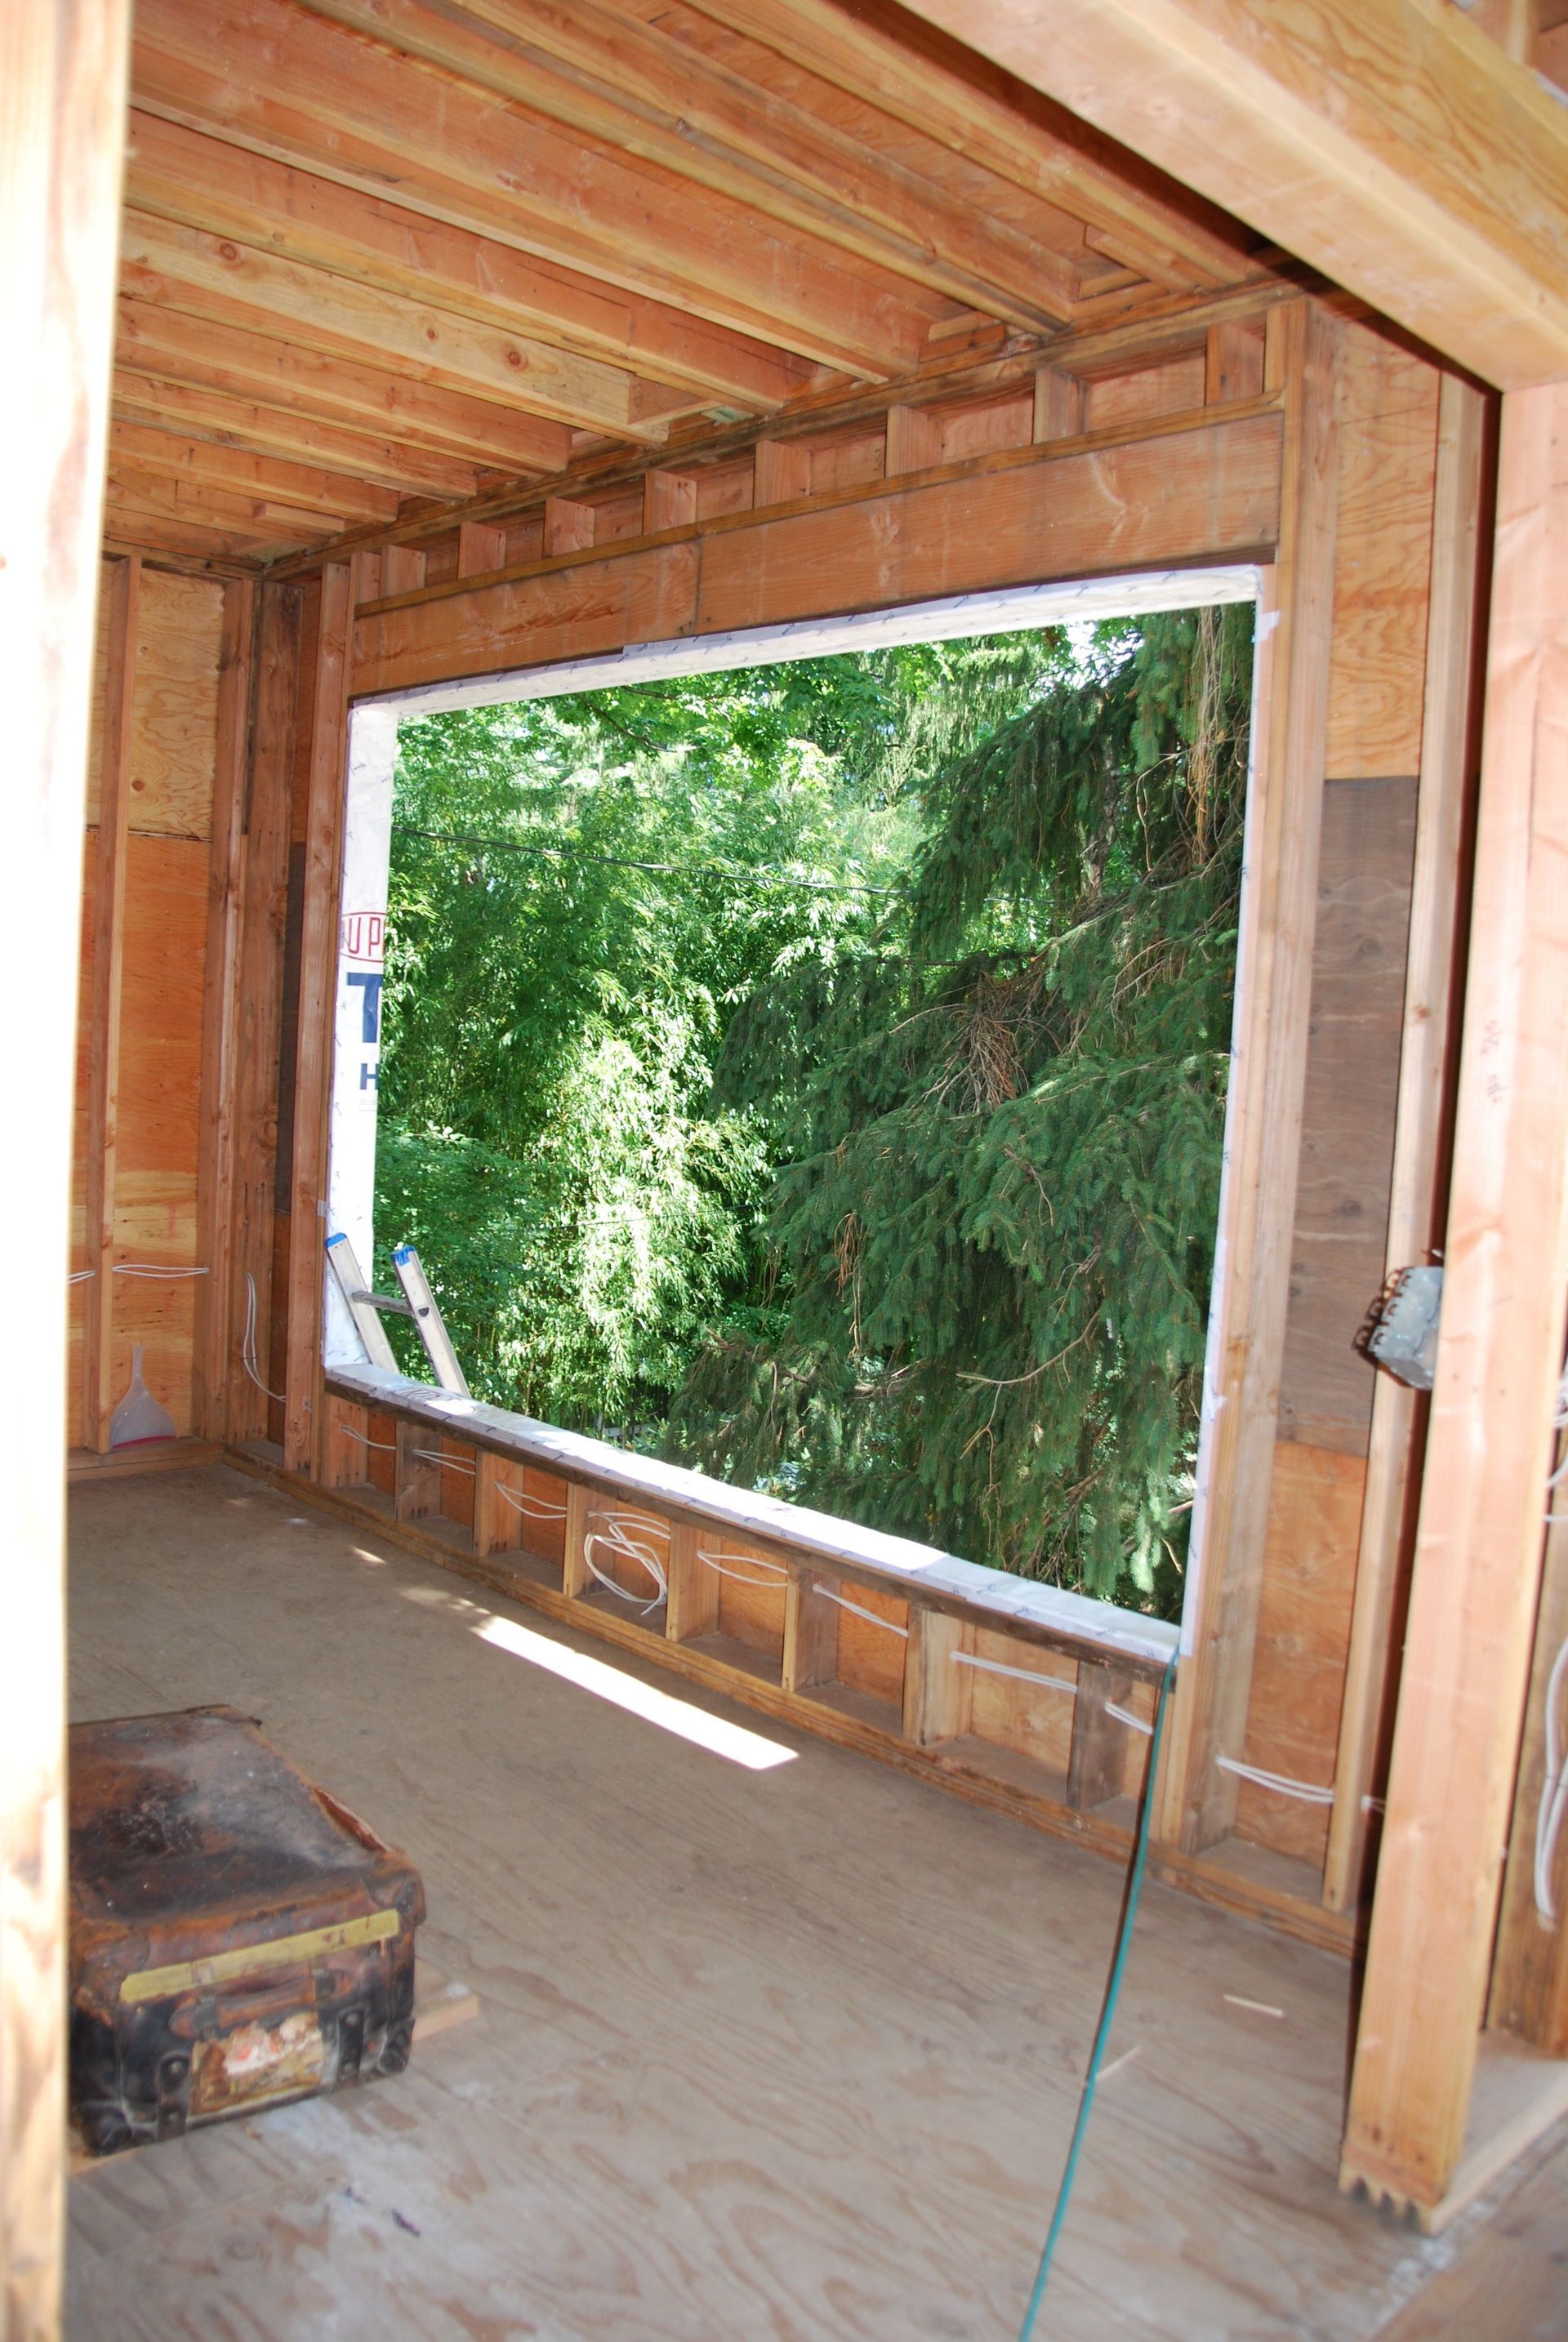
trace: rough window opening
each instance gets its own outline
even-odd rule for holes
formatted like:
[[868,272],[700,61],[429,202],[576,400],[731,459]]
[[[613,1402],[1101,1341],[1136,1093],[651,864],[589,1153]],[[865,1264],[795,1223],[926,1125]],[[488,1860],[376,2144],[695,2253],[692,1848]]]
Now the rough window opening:
[[686,646],[468,687],[462,705],[359,710],[352,764],[334,1125],[333,1216],[366,1256],[373,1163],[376,1237],[420,1246],[476,1396],[1005,1568],[1174,1616],[1180,1607],[1198,1459],[1204,1336],[1217,1224],[1245,800],[1253,578],[1164,580],[1158,595],[1080,604],[1014,595],[961,615],[914,613],[729,646]]

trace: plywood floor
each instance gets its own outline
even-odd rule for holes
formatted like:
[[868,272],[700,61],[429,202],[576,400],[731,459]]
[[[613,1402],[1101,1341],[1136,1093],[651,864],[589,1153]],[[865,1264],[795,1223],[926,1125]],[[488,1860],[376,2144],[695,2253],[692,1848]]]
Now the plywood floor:
[[[1102,1862],[864,1760],[768,1725],[795,1760],[755,1773],[674,1736],[477,1636],[506,1606],[222,1466],[73,1491],[72,1703],[79,1718],[227,1700],[259,1716],[288,1754],[416,1858],[428,1886],[428,1956],[480,1993],[481,2018],[431,2042],[404,2078],[140,2152],[71,2183],[71,2342],[1004,2342],[1015,2332],[1059,2169],[1115,1923],[1120,1881]],[[1336,2195],[1333,2175],[1349,2015],[1344,1967],[1155,1886],[1148,1890],[1115,2040],[1043,2330],[1054,2342],[1365,2342],[1456,2259],[1453,2237],[1431,2242]]]

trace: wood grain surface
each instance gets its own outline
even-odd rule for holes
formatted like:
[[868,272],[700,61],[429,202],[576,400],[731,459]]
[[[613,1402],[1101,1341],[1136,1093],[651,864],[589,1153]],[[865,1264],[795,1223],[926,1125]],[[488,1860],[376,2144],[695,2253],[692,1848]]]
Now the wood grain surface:
[[[1121,1897],[1113,1868],[554,1628],[548,1641],[763,1732],[794,1760],[754,1773],[664,1732],[479,1634],[544,1624],[494,1595],[470,1600],[432,1566],[223,1466],[74,1492],[73,1713],[90,1717],[231,1699],[420,1865],[431,1905],[421,1953],[477,1990],[483,2012],[394,2082],[192,2135],[73,2184],[70,2333],[75,2342],[422,2338],[430,2342],[964,2342],[1014,2332],[1058,2176]],[[1149,1887],[1110,2062],[1090,2141],[1050,2297],[1053,2342],[1363,2341],[1453,2255],[1340,2197],[1333,2185],[1350,1985],[1342,1962]]]

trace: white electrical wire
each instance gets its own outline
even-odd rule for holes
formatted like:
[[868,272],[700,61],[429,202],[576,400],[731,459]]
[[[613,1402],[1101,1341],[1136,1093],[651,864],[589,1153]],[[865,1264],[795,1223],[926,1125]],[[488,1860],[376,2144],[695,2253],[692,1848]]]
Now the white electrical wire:
[[1548,1924],[1555,1925],[1558,1915],[1553,1886],[1556,1850],[1568,1805],[1568,1776],[1560,1712],[1561,1695],[1568,1676],[1568,1640],[1564,1640],[1552,1668],[1546,1689],[1544,1771],[1535,1833],[1533,1890],[1537,1911]]
[[[633,1512],[602,1512],[593,1516],[607,1524],[605,1532],[587,1530],[583,1540],[583,1557],[588,1570],[606,1589],[623,1600],[640,1605],[644,1616],[667,1600],[668,1587],[666,1573],[650,1545],[629,1535],[628,1525],[647,1528],[666,1536],[665,1525]],[[642,1596],[625,1587],[594,1563],[592,1550],[596,1545],[635,1562],[653,1580],[656,1589],[651,1601],[644,1602]]]
[[[789,1573],[785,1566],[773,1562],[761,1556],[734,1553],[721,1548],[717,1553],[697,1547],[695,1556],[703,1565],[719,1576],[769,1591],[775,1590],[776,1579],[787,1579]],[[772,1575],[759,1577],[724,1565],[736,1562],[746,1562]]]
[[471,1478],[476,1476],[476,1466],[448,1456],[442,1452],[419,1449],[414,1449],[410,1452],[418,1458],[430,1461],[445,1470],[453,1470]]
[[1311,1803],[1327,1806],[1333,1804],[1335,1793],[1333,1785],[1325,1787],[1308,1784],[1221,1756],[1215,1761],[1220,1768],[1273,1793]]
[[1107,1700],[1104,1704],[1104,1713],[1116,1721],[1144,1736],[1152,1737],[1154,1728],[1152,1724],[1114,1703]]
[[907,1626],[897,1625],[876,1613],[817,1582],[813,1588],[815,1593],[836,1603],[839,1606],[900,1637],[907,1639],[909,1630]]
[[950,1656],[952,1662],[984,1672],[1010,1677],[1034,1685],[1054,1689],[1075,1698],[1077,1692],[1077,1683],[1066,1679],[1054,1677],[960,1651],[954,1651]]
[[112,1265],[112,1274],[160,1281],[171,1281],[205,1276],[209,1273],[207,1266],[179,1266],[145,1263],[122,1262]]
[[497,1482],[494,1492],[527,1517],[536,1519],[564,1518],[567,1507],[539,1497],[525,1490],[515,1490]]
[[285,1404],[285,1395],[272,1391],[261,1376],[256,1348],[257,1317],[257,1298],[254,1276],[247,1272],[245,1279],[247,1290],[247,1307],[241,1351],[242,1364],[248,1377],[264,1395],[279,1404]]
[[396,1453],[396,1444],[378,1441],[347,1424],[341,1424],[338,1428],[344,1436],[368,1448],[373,1448],[382,1452]]
[[89,1267],[71,1274],[66,1280],[69,1286],[93,1278],[97,1274],[95,1269]]

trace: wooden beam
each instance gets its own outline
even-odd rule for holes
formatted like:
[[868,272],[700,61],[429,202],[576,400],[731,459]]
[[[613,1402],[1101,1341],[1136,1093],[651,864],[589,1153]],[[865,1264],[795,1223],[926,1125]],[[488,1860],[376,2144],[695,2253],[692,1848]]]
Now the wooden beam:
[[389,525],[395,520],[401,499],[395,491],[352,476],[185,435],[168,428],[147,427],[115,418],[111,429],[110,463],[131,473],[187,481],[233,495],[308,509],[345,521],[357,519]]
[[162,377],[122,370],[115,376],[113,414],[116,424],[155,429],[222,450],[301,464],[403,497],[423,495],[458,502],[478,492],[478,466],[405,443],[320,420],[283,406],[260,405],[226,392],[204,389]]
[[15,1435],[7,1466],[7,1572],[0,1667],[0,2325],[7,2342],[54,2342],[61,2332],[67,2000],[65,1885],[64,1454],[68,1442],[66,1314],[84,808],[111,349],[111,325],[129,15],[126,0],[12,0],[0,13],[0,345],[12,355],[0,372],[0,673],[7,754],[6,847],[14,901],[0,931],[0,983],[7,1006],[0,1075],[15,1121],[25,1210],[18,1215],[8,1293],[25,1336],[0,1350],[0,1405]]
[[1027,332],[1049,331],[1070,317],[1080,293],[1084,248],[1078,221],[1041,208],[1029,229],[1004,216],[1002,205],[966,202],[944,181],[951,160],[932,142],[921,154],[906,137],[896,158],[705,54],[700,46],[598,0],[574,0],[570,11],[518,0],[471,0],[464,17],[435,10],[424,0],[314,0],[320,12],[547,117],[572,133],[660,167],[775,220]]
[[555,555],[589,549],[594,545],[596,518],[594,505],[560,497],[546,499],[544,508],[544,548],[546,555]]
[[804,385],[805,365],[752,336],[742,335],[412,209],[275,161],[148,113],[135,112],[126,199],[146,215],[267,247],[292,260],[391,294],[402,294],[510,334],[520,330],[664,385],[681,385],[691,400],[716,396],[753,411],[770,412]]
[[939,42],[906,18],[864,6],[850,12],[832,0],[694,0],[700,12],[774,49],[798,67],[874,106],[954,154],[1106,232],[1124,256],[1154,281],[1181,291],[1233,282],[1248,271],[1245,244],[1232,223],[1188,193],[1183,172],[1164,184],[1124,157],[1109,158],[1073,116],[988,69],[972,52],[983,45],[960,31],[956,43]]
[[470,577],[502,569],[505,564],[506,535],[504,528],[489,526],[474,522],[464,522],[458,527],[458,576]]
[[238,1374],[238,1335],[245,1320],[235,1313],[234,1195],[241,1075],[239,1056],[246,806],[256,593],[250,581],[236,581],[225,587],[210,855],[197,1185],[197,1258],[208,1271],[198,1282],[193,1355],[193,1417],[197,1436],[222,1440],[228,1431],[228,1380]]
[[145,0],[136,16],[135,93],[142,106],[201,129],[219,121],[233,142],[607,281],[851,373],[881,377],[912,370],[944,300],[887,273],[845,260],[824,242],[776,229],[744,206],[562,131],[540,115],[438,73],[412,73],[399,53],[278,0],[234,0],[216,40],[212,19],[174,0]]
[[306,1475],[315,1471],[320,1408],[329,1088],[346,750],[348,639],[353,613],[350,568],[335,563],[322,572],[314,665],[314,690],[309,736],[304,905],[300,953],[291,1174],[284,1457],[285,1467]]
[[340,533],[334,515],[267,497],[231,494],[189,479],[173,478],[132,465],[123,460],[111,465],[105,493],[110,517],[128,511],[195,525],[210,525],[214,529],[249,539],[259,548],[293,546],[302,542],[325,544]]
[[812,455],[809,442],[802,439],[774,440],[758,440],[754,455],[754,508],[796,501],[810,494]]
[[[1385,1266],[1388,1273],[1429,1258],[1443,1238],[1463,917],[1463,861],[1479,750],[1476,671],[1487,418],[1485,395],[1452,375],[1441,385],[1416,839]],[[1409,1506],[1426,1428],[1426,1404],[1393,1376],[1376,1376],[1346,1679],[1334,1772],[1335,1795],[1324,1874],[1324,1902],[1333,1910],[1354,1909],[1363,1895],[1369,1817],[1363,1799],[1383,1790],[1393,1712],[1396,1611],[1407,1576],[1413,1526]]]
[[1480,376],[1503,388],[1520,388],[1568,375],[1568,131],[1560,100],[1453,8],[1418,0],[1310,0],[1287,11],[1253,7],[1241,0],[913,0],[912,10],[1209,197]]
[[253,722],[249,748],[235,1052],[237,1071],[231,1219],[232,1278],[231,1325],[253,1327],[255,1358],[249,1371],[228,1358],[226,1431],[235,1441],[269,1436],[282,1444],[282,1401],[270,1401],[263,1384],[277,1389],[270,1373],[273,1251],[284,960],[287,909],[291,767],[300,660],[301,588],[265,584],[259,592]]
[[1211,1334],[1207,1482],[1193,1530],[1200,1564],[1188,1583],[1181,1668],[1167,1747],[1162,1837],[1193,1853],[1226,1836],[1235,1817],[1236,1780],[1218,1761],[1242,1757],[1262,1576],[1287,1300],[1307,1049],[1324,762],[1337,483],[1336,372],[1343,329],[1318,304],[1305,303],[1275,317],[1287,405],[1278,557],[1261,595],[1253,713],[1253,773],[1248,805],[1247,880],[1243,900],[1219,1257],[1224,1263]]
[[518,334],[503,332],[400,294],[386,293],[220,236],[127,211],[122,226],[121,282],[129,295],[196,318],[281,334],[293,345],[382,367],[575,427],[627,437],[658,440],[662,429],[634,415],[631,374]]
[[[1547,1704],[1554,1668],[1568,1636],[1568,1524],[1558,1518],[1548,1531],[1527,1706],[1526,1724],[1514,1799],[1487,2018],[1490,2027],[1517,2034],[1552,2059],[1568,2057],[1568,1830],[1559,1828],[1554,1857],[1543,1865],[1556,1915],[1552,1920],[1540,1909],[1536,1897],[1537,1829],[1548,1780]],[[1562,1729],[1563,1695],[1560,1680],[1555,1687],[1556,1730]],[[1557,1462],[1568,1459],[1568,1446],[1558,1441]]]
[[1485,1997],[1503,1843],[1521,1739],[1568,1282],[1568,800],[1559,784],[1563,740],[1568,733],[1568,384],[1518,393],[1503,401],[1475,876],[1441,1333],[1386,1812],[1358,2031],[1341,2182],[1428,2207],[1440,2201],[1460,2156]]
[[129,768],[137,659],[141,562],[135,555],[115,565],[105,615],[107,681],[95,855],[94,934],[88,1023],[85,1246],[83,1265],[90,1273],[84,1306],[84,1418],[86,1444],[99,1454],[108,1450],[110,1416],[115,1403],[113,1343],[115,1186],[125,902],[130,790]]
[[121,299],[116,362],[127,373],[161,377],[392,438],[474,464],[524,474],[548,475],[564,468],[572,453],[572,432],[559,422],[375,366],[295,345],[274,334],[243,329],[165,309],[155,303]]
[[643,534],[651,535],[668,528],[694,523],[697,516],[697,480],[694,475],[654,469],[645,475],[644,484]]
[[359,694],[478,675],[698,630],[714,631],[896,604],[999,586],[1159,567],[1172,562],[1249,561],[1273,549],[1279,519],[1281,417],[1253,407],[1225,420],[1189,416],[1177,462],[1160,429],[1086,448],[1069,442],[946,466],[907,485],[882,483],[814,498],[807,507],[722,515],[654,548],[632,541],[526,566],[479,589],[442,585],[401,609],[361,614],[356,625],[353,690]]

